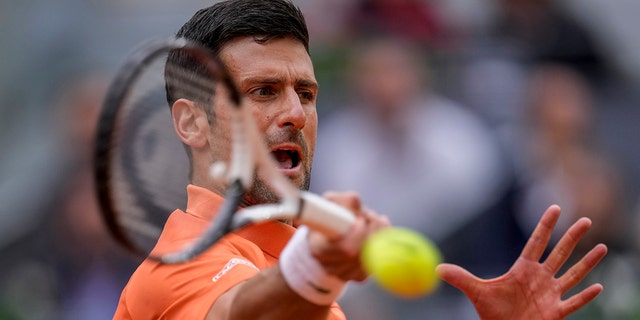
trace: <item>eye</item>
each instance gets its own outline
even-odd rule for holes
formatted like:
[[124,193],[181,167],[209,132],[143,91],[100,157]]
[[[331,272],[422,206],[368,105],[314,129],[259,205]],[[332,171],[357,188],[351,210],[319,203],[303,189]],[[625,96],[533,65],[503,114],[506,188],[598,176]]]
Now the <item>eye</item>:
[[298,90],[298,95],[301,102],[308,102],[306,103],[313,102],[315,99],[315,93],[311,91],[307,90]]
[[250,91],[250,95],[256,96],[259,97],[269,97],[275,95],[276,93],[274,89],[270,87],[259,87]]

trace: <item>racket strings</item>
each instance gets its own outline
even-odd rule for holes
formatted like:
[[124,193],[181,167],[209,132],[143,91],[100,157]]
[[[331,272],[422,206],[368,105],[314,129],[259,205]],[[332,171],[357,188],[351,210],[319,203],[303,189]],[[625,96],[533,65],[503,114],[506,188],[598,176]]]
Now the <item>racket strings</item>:
[[213,95],[215,79],[195,73],[191,70],[174,64],[168,64],[166,54],[161,54],[141,67],[129,85],[119,110],[118,116],[112,134],[113,164],[111,188],[116,209],[119,214],[118,222],[131,241],[140,251],[149,252],[155,245],[169,214],[178,208],[186,208],[186,189],[189,173],[189,162],[183,144],[175,134],[169,104],[167,100],[166,81],[179,85],[180,94],[191,99],[209,100]]
[[[112,233],[123,245],[136,253],[146,255],[150,253],[156,245],[169,215],[177,209],[185,209],[187,205],[187,187],[189,183],[190,161],[184,145],[176,134],[170,108],[170,104],[174,97],[191,100],[200,106],[211,106],[216,94],[222,94],[229,102],[222,101],[222,105],[229,106],[237,105],[239,96],[223,65],[208,52],[195,45],[173,40],[162,42],[152,42],[133,54],[116,75],[105,100],[101,121],[108,123],[99,149],[107,149],[109,166],[100,166],[102,176],[109,177],[100,181],[104,201],[109,203],[103,211]],[[229,231],[231,219],[243,197],[244,185],[221,177],[220,181],[227,182],[225,201],[215,216],[225,218],[212,223],[206,231],[185,240],[186,247],[178,250],[181,255],[174,261],[187,260],[208,247]],[[219,154],[226,154],[233,149],[234,136],[230,132],[210,141],[212,150]],[[226,158],[222,161],[230,168],[230,159]],[[175,52],[179,54],[175,63],[172,56]],[[210,107],[206,111],[214,110]]]
[[187,97],[194,101],[209,103],[215,94],[216,79],[210,76],[200,74],[189,68],[171,63],[166,63],[165,74],[167,83],[169,83],[169,90],[174,90],[173,95],[180,97]]

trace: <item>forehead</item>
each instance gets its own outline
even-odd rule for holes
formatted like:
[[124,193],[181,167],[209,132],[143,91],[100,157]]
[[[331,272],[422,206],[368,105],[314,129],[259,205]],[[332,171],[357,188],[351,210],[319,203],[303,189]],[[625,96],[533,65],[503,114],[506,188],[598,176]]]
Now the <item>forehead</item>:
[[302,80],[315,82],[315,76],[311,59],[303,44],[298,41],[291,38],[274,38],[262,43],[256,42],[253,37],[248,36],[235,39],[225,44],[220,52],[220,56],[232,75],[237,81],[241,82],[247,79],[257,77],[267,77],[290,78],[291,80],[298,81]]

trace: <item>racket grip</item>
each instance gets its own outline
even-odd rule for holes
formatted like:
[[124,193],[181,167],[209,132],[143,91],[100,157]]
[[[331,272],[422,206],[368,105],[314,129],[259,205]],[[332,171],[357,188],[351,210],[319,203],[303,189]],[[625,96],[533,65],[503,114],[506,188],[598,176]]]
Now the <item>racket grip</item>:
[[298,218],[311,229],[323,233],[328,239],[336,239],[347,233],[350,228],[355,221],[355,217],[353,213],[347,209],[339,205],[313,193],[303,191],[300,195],[302,201],[302,205],[298,214]]

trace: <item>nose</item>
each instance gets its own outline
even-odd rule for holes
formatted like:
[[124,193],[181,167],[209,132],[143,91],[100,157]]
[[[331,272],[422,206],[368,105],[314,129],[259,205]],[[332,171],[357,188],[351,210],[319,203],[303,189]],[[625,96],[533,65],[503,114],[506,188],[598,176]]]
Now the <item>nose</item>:
[[288,89],[284,97],[283,106],[282,105],[283,110],[279,116],[278,123],[279,127],[291,127],[292,129],[301,130],[305,125],[306,119],[306,115],[303,104],[301,102],[297,92],[293,89]]

